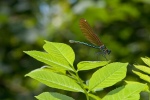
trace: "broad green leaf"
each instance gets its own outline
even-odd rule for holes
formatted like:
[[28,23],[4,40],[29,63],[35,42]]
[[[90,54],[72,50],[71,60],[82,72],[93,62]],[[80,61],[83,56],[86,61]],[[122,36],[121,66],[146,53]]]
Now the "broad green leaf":
[[148,74],[150,74],[150,68],[142,65],[134,65],[136,68]]
[[83,61],[79,63],[78,62],[77,68],[78,66],[78,71],[84,70],[88,70],[92,69],[103,66],[109,63],[109,61]]
[[54,67],[48,66],[43,66],[41,67],[44,71],[44,69],[47,70],[57,73],[61,74],[66,75],[66,71],[65,70],[61,70],[61,69],[57,67],[58,68]]
[[137,71],[134,71],[133,69],[133,73],[137,75],[142,79],[150,83],[150,76]]
[[53,92],[46,92],[42,93],[40,95],[36,96],[35,97],[39,100],[75,100],[73,98],[59,93]]
[[26,74],[26,76],[28,76],[36,80],[37,80],[42,83],[50,87],[60,89],[71,91],[76,92],[83,92],[83,89],[72,79],[64,75],[61,75],[50,71],[45,69],[36,69],[36,70],[29,72],[31,73]]
[[89,81],[89,91],[96,91],[102,88],[105,88],[111,86],[120,81],[124,78],[125,78],[127,69],[126,66],[127,68],[128,63],[123,63],[115,62],[117,63],[112,63],[105,66],[101,68],[94,73]]
[[150,67],[150,58],[148,57],[144,57],[146,58],[141,57],[141,58],[144,62],[145,63]]
[[45,41],[46,43],[43,47],[45,51],[49,53],[51,55],[58,58],[59,60],[60,58],[64,60],[63,61],[68,63],[72,66],[73,66],[74,58],[75,60],[75,55],[71,47],[67,45],[62,43],[58,43]]
[[61,59],[62,58],[58,58],[49,54],[45,52],[35,51],[24,51],[25,53],[38,60],[39,61],[40,61],[44,63],[53,67],[58,67],[63,70],[73,70],[68,62],[64,62],[63,58]]
[[140,94],[138,94],[142,91],[147,91],[148,90],[148,86],[145,84],[140,83],[136,82],[129,82],[127,85],[120,87],[108,93],[102,100],[139,100],[140,98]]

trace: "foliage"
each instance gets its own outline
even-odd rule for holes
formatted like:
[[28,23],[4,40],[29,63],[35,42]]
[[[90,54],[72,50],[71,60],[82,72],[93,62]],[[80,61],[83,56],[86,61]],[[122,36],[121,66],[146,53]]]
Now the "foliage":
[[41,94],[38,96],[34,96],[39,100],[44,100],[42,99],[47,100],[61,100],[59,99],[64,100],[74,100],[74,99],[65,95],[64,95],[57,93],[49,92],[51,93],[47,92],[45,92]]
[[[43,67],[32,71],[26,75],[50,87],[69,91],[76,92],[81,92],[85,94],[86,95],[86,99],[88,100],[92,98],[96,100],[101,100],[101,99],[101,98],[92,93],[95,93],[102,90],[106,88],[112,86],[118,82],[124,79],[126,75],[128,63],[124,63],[116,62],[108,64],[110,62],[108,61],[98,61],[94,62],[88,61],[80,62],[77,66],[77,71],[73,65],[73,64],[75,57],[74,53],[70,46],[66,45],[67,44],[51,42],[46,41],[46,42],[43,47],[46,52],[34,51],[25,51],[25,53],[38,60],[47,64],[47,67]],[[126,82],[128,83],[124,86],[119,87],[113,90],[106,95],[102,99],[102,100],[113,100],[111,99],[118,100],[137,100],[140,98],[139,93],[142,91],[148,91],[148,85],[137,82]],[[54,99],[59,100],[59,99],[64,100],[64,98],[69,98],[66,100],[73,100],[71,97],[67,96],[57,93],[49,92],[50,93],[45,92],[47,93],[43,93],[38,96],[36,96],[37,99],[42,100]],[[89,80],[86,80],[89,82],[85,82],[79,77],[78,73],[79,71],[95,69],[96,67],[97,69],[98,70],[94,72]],[[97,67],[102,67],[101,69]]]
[[[141,65],[134,65],[135,67],[136,68],[142,72],[141,72],[133,70],[133,74],[134,73],[140,77],[142,79],[148,82],[149,84],[150,82],[150,76],[149,78],[150,72],[150,67],[149,69],[150,65],[150,58],[147,57],[145,58],[142,57],[141,59],[143,60],[146,65],[147,63],[147,66]],[[143,72],[144,72],[145,73],[141,73]]]
[[[32,79],[23,77],[26,73],[34,69],[41,67],[44,64],[28,56],[21,51],[34,50],[41,50],[41,45],[44,44],[43,40],[47,40],[69,44],[69,43],[68,40],[75,40],[80,41],[87,42],[80,30],[78,25],[81,18],[85,18],[89,23],[92,27],[95,33],[99,36],[101,40],[112,52],[110,56],[111,61],[116,62],[128,62],[131,64],[129,65],[141,63],[140,57],[144,57],[145,56],[150,57],[150,45],[149,47],[150,39],[150,19],[149,21],[150,16],[149,12],[150,0],[0,0],[0,91],[0,98],[3,100],[34,100],[33,94],[34,96],[44,91],[56,91],[60,93],[63,91],[52,88],[48,88],[44,85]],[[70,45],[74,50],[76,55],[75,58],[74,65],[80,66],[83,70],[78,72],[84,81],[85,80],[89,79],[95,70],[106,65],[107,62],[100,63],[98,68],[96,63],[91,62],[97,60],[97,56],[94,54],[100,51],[94,51],[95,49],[90,48],[80,45],[74,45],[70,44]],[[131,72],[133,66],[129,66],[128,75],[126,79],[131,81],[136,80],[141,82],[144,80],[138,80],[139,78]],[[75,98],[75,97],[79,97],[79,100],[83,100],[83,94],[68,92],[63,92],[64,95],[70,95]],[[59,72],[52,68],[52,70],[60,73],[65,73],[65,71],[60,69]],[[109,90],[109,88],[105,88],[103,93],[107,93]],[[102,97],[106,94],[96,93]],[[79,63],[85,63],[86,67],[83,66]],[[90,63],[80,61],[89,61],[90,59]],[[145,94],[140,94],[146,97]],[[144,75],[147,75],[144,71]],[[112,88],[115,88],[117,84]],[[149,85],[149,81],[147,84]]]

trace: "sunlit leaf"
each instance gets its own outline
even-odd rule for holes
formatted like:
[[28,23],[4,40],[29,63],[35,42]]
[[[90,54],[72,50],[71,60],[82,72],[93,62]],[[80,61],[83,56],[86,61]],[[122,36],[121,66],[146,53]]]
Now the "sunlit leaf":
[[137,75],[142,79],[150,83],[150,76],[137,71],[134,71],[133,69],[133,73]]
[[150,68],[142,65],[134,65],[135,67],[136,68],[148,74],[150,74]]
[[150,58],[148,57],[143,58],[145,57],[141,57],[141,58],[144,62],[145,63],[150,67]]
[[84,70],[88,70],[92,69],[103,66],[109,63],[109,61],[83,61],[79,63],[78,62],[77,69],[78,67],[78,71]]
[[73,70],[70,65],[70,64],[66,62],[62,59],[55,56],[53,56],[45,52],[35,51],[24,51],[25,53],[38,60],[39,61],[40,61],[44,63],[53,67],[59,67],[60,69],[67,70]]
[[46,43],[43,47],[45,51],[46,51],[51,55],[58,58],[58,59],[62,59],[64,62],[68,63],[72,66],[73,66],[74,58],[75,60],[75,55],[71,47],[67,45],[62,43],[58,43],[45,41]]
[[28,76],[36,80],[37,80],[42,83],[50,87],[60,89],[71,91],[76,92],[83,92],[82,88],[72,79],[64,75],[61,75],[50,71],[45,69],[37,69],[25,75]]
[[101,68],[94,73],[89,81],[89,91],[96,91],[102,88],[108,87],[111,86],[120,81],[126,76],[127,67],[128,63],[123,63],[115,62],[117,63],[112,63],[107,65],[102,68]]
[[142,91],[147,91],[148,90],[148,86],[145,84],[140,83],[136,82],[128,82],[128,84],[124,86],[117,88],[114,90],[113,90],[106,95],[102,100],[139,100],[140,98],[140,94],[138,94]]
[[39,94],[41,95],[35,96],[38,100],[74,100],[74,99],[70,97],[59,93],[51,92],[45,92],[43,93]]
[[61,74],[66,75],[66,71],[64,70],[62,70],[58,67],[45,66],[40,67],[44,70],[44,69],[47,70],[57,73]]

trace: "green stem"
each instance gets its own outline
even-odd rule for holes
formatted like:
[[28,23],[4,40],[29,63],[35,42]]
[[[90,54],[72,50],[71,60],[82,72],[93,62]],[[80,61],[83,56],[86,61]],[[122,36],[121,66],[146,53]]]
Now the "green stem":
[[76,73],[77,77],[80,84],[83,89],[86,96],[87,100],[89,100],[89,98],[88,93],[84,87],[83,83],[79,76],[77,72]]
[[86,95],[86,99],[89,100],[90,100],[88,94],[89,93],[85,90],[87,89],[85,88],[83,83],[78,74],[78,70],[77,72],[74,68],[74,71],[77,77],[77,79],[81,86],[84,91],[85,95]]
[[99,97],[89,93],[89,96],[95,99],[96,100],[101,100],[101,98],[99,98]]

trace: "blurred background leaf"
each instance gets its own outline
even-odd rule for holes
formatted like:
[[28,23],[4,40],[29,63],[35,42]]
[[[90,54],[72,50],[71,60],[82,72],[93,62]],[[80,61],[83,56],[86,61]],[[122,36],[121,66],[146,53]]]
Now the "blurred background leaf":
[[[41,84],[34,80],[24,77],[24,75],[32,70],[43,66],[43,63],[41,63],[23,53],[23,51],[33,50],[41,50],[45,40],[64,43],[68,44],[73,48],[76,54],[75,66],[79,61],[92,60],[100,60],[96,58],[101,55],[95,56],[98,51],[92,48],[87,47],[82,45],[74,44],[69,44],[69,39],[76,40],[86,42],[87,41],[81,32],[79,28],[79,19],[84,18],[87,20],[101,40],[112,52],[110,56],[110,60],[115,61],[124,62],[128,62],[131,64],[135,64],[142,63],[140,57],[150,56],[150,45],[149,47],[150,39],[150,13],[150,1],[148,0],[83,0],[40,0],[36,1],[28,0],[1,0],[0,3],[0,91],[0,98],[3,100],[35,100],[34,96],[39,94],[45,91],[59,91],[59,93],[64,93],[73,97],[79,100],[81,100],[85,97],[81,94],[61,91],[49,88],[46,88],[46,86]],[[134,80],[139,81],[139,79],[129,70],[127,80]],[[82,76],[83,80],[89,79],[92,72],[85,73],[84,72]],[[131,65],[129,69],[133,67]]]

